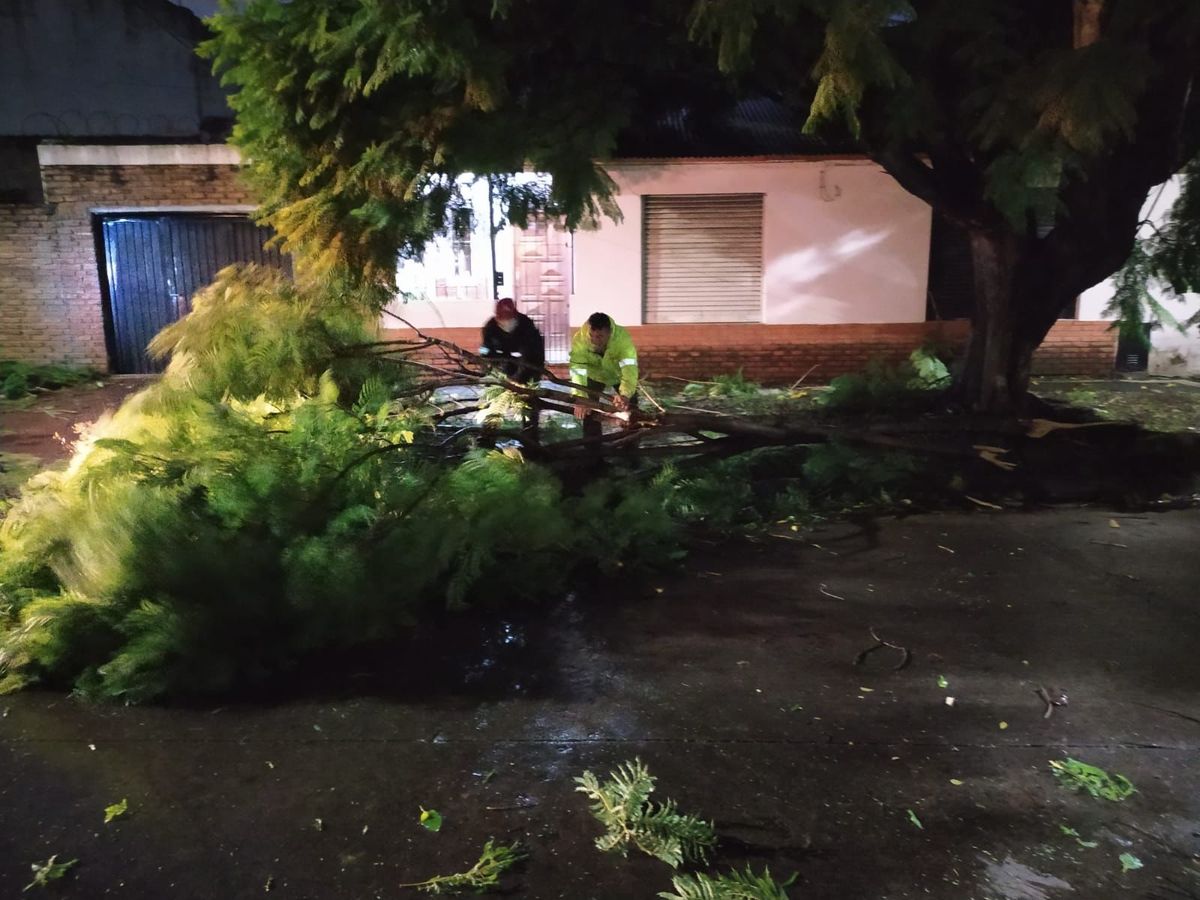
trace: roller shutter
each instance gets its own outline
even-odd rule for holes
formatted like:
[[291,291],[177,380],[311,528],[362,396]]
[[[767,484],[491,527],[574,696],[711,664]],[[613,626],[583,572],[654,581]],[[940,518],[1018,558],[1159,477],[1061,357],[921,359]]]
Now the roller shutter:
[[758,322],[762,320],[763,194],[652,195],[643,197],[643,286],[645,323],[732,322]]

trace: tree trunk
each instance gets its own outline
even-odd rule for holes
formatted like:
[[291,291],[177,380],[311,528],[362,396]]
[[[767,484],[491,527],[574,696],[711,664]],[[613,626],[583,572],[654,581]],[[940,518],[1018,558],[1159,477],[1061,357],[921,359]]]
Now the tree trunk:
[[981,412],[1004,413],[1014,410],[1028,384],[1028,376],[1019,378],[1020,367],[1013,366],[1016,334],[1016,310],[1015,293],[1018,287],[1019,240],[1013,233],[974,227],[969,231],[974,277],[974,308],[971,334],[965,364],[959,375],[958,387],[963,400],[970,409]]
[[[964,405],[976,412],[1005,415],[1021,412],[1027,398],[1034,354],[1071,300],[1083,289],[1097,280],[1066,271],[1069,267],[1047,252],[1045,244],[1002,227],[969,229],[974,275],[974,310],[971,336],[964,365],[958,376],[957,388]],[[1087,247],[1076,247],[1073,252],[1080,257],[1087,255]]]

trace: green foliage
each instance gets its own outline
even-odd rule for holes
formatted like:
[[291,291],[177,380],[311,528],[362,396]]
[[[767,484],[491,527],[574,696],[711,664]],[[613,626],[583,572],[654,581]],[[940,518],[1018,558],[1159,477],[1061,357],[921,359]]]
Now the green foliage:
[[437,810],[427,810],[421,806],[419,818],[420,825],[431,832],[439,832],[443,822],[443,818]]
[[27,891],[35,887],[48,887],[51,883],[59,880],[64,877],[69,870],[79,862],[76,858],[62,863],[57,862],[57,854],[50,857],[45,863],[32,863],[33,880],[22,891]]
[[91,368],[56,364],[37,365],[9,360],[0,360],[0,397],[9,400],[18,400],[40,390],[52,390],[95,380],[101,376],[98,372]]
[[910,487],[920,473],[920,468],[916,459],[906,453],[877,451],[851,447],[834,442],[813,447],[803,467],[806,483],[813,497],[825,504],[855,505],[865,503],[892,502],[898,494]]
[[1083,790],[1096,799],[1104,799],[1115,802],[1123,801],[1137,791],[1132,783],[1121,774],[1111,774],[1100,768],[1071,758],[1063,760],[1054,760],[1050,762],[1052,772],[1064,786],[1076,791]]
[[1138,870],[1144,867],[1144,863],[1136,856],[1127,852],[1125,852],[1119,855],[1118,859],[1121,864],[1122,873]]
[[706,464],[683,474],[668,468],[661,477],[672,485],[666,505],[672,516],[682,522],[703,527],[722,534],[752,532],[769,523],[808,522],[824,514],[866,505],[891,504],[914,491],[924,472],[917,459],[907,454],[831,443],[800,447],[766,448]]
[[1114,277],[1114,293],[1104,313],[1114,317],[1121,336],[1145,347],[1149,342],[1146,326],[1163,325],[1184,332],[1191,326],[1200,325],[1200,311],[1182,322],[1163,300],[1182,301],[1185,293],[1200,291],[1200,156],[1190,162],[1183,170],[1180,194],[1165,218],[1161,228],[1153,228],[1153,233],[1138,238],[1124,266]]
[[669,501],[669,510],[682,521],[703,525],[716,531],[725,532],[756,524],[760,517],[756,508],[750,475],[756,461],[753,455],[748,454],[713,463],[687,477],[680,477],[671,469],[664,476],[672,485]]
[[[261,215],[308,266],[390,286],[397,254],[418,258],[429,240],[460,228],[467,217],[466,185],[487,177],[499,220],[522,225],[541,212],[577,229],[620,217],[614,183],[601,166],[631,133],[644,139],[656,124],[684,114],[697,135],[720,126],[746,97],[774,97],[796,125],[860,146],[910,191],[977,234],[987,232],[1015,251],[989,280],[997,288],[1006,274],[1029,267],[1052,272],[1051,286],[1011,301],[1019,327],[1035,332],[1053,305],[1107,276],[1133,227],[1126,210],[1200,149],[1197,104],[1187,103],[1193,75],[1189,63],[1200,51],[1200,5],[1191,0],[1095,4],[1096,34],[1077,42],[1068,4],[974,0],[612,0],[568,6],[546,0],[423,3],[415,0],[224,0],[204,50],[230,87],[238,122],[233,136],[261,201]],[[1174,286],[1195,271],[1195,240],[1176,240],[1161,269]]]
[[2,519],[10,498],[18,493],[21,485],[40,470],[44,464],[40,457],[30,454],[10,453],[0,452],[0,519]]
[[128,810],[128,803],[126,798],[115,804],[110,805],[105,808],[104,823],[107,824],[115,819],[124,815]]
[[915,349],[904,362],[892,365],[873,359],[863,373],[843,375],[832,380],[828,390],[818,401],[824,406],[842,411],[895,410],[926,402],[925,392],[943,389],[949,386],[951,378],[946,364],[929,347]]
[[679,394],[683,399],[730,399],[734,400],[756,398],[762,391],[762,386],[745,378],[740,368],[736,373],[714,375],[709,382],[689,382]]
[[479,415],[483,420],[498,425],[501,421],[511,419],[519,419],[528,410],[528,403],[521,395],[508,390],[503,385],[490,385],[485,387],[480,391],[477,404],[480,408]]
[[[1196,156],[1183,168],[1180,193],[1161,227],[1150,241],[1148,249],[1153,265],[1154,275],[1177,296],[1189,292],[1200,292],[1200,156]],[[1197,324],[1200,318],[1199,314],[1192,319],[1191,324]]]
[[768,868],[760,875],[755,874],[748,865],[744,871],[736,870],[713,877],[700,873],[680,875],[675,876],[672,881],[674,892],[660,892],[658,897],[664,900],[789,900],[785,889],[795,880],[795,875],[782,883],[777,882],[771,876]]
[[480,893],[499,886],[500,876],[526,856],[517,841],[509,845],[496,845],[490,838],[486,843],[478,861],[467,871],[450,875],[435,876],[422,882],[401,885],[401,887],[414,887],[431,894],[457,893],[465,889]]
[[[682,33],[669,34],[663,12],[631,0],[574,7],[567,15],[544,3],[415,3],[251,0],[248,4],[226,0],[209,23],[217,36],[202,48],[232,88],[237,121],[233,139],[249,161],[248,175],[259,192],[264,216],[284,238],[284,247],[304,251],[321,271],[339,267],[383,284],[390,280],[397,252],[418,257],[429,238],[450,231],[466,209],[461,175],[490,176],[500,218],[522,225],[540,209],[563,217],[570,228],[591,224],[603,215],[619,218],[611,180],[593,161],[611,154],[615,134],[627,121],[636,96],[635,85],[657,80],[661,91],[670,91],[692,51]],[[552,176],[552,185],[520,175],[528,169]]]
[[[352,646],[393,637],[434,607],[535,599],[558,592],[579,567],[660,564],[678,554],[679,528],[666,509],[667,485],[597,481],[580,498],[566,498],[555,475],[512,452],[476,451],[446,458],[423,400],[397,399],[393,375],[376,364],[338,363],[340,342],[354,339],[361,315],[336,292],[324,300],[318,287],[292,287],[252,269],[243,281],[229,271],[197,303],[197,313],[173,326],[168,339],[176,354],[163,379],[93,427],[65,470],[42,473],[29,484],[0,527],[0,690],[35,682],[72,687],[86,696],[136,702],[165,696],[212,693],[274,677],[318,650]],[[288,322],[274,328],[263,315]]]
[[585,794],[593,801],[592,813],[607,830],[595,843],[604,852],[615,851],[625,856],[630,844],[676,868],[686,861],[704,861],[716,840],[711,823],[679,812],[671,799],[657,804],[649,799],[657,781],[639,759],[622,764],[602,783],[588,770],[576,779],[576,790]]
[[591,482],[571,504],[571,518],[574,537],[586,559],[594,560],[602,572],[612,574],[619,568],[626,572],[635,572],[646,567],[680,559],[685,555],[682,530],[672,511],[670,474],[659,473],[647,483],[640,483],[636,479],[615,477]]
[[171,359],[163,388],[155,393],[160,400],[220,402],[225,396],[248,402],[260,397],[283,404],[299,395],[316,395],[319,380],[327,371],[341,391],[355,394],[369,376],[385,379],[394,375],[344,353],[345,348],[370,341],[371,317],[385,296],[376,290],[353,288],[334,278],[294,281],[277,269],[249,265],[228,267],[194,297],[192,313],[162,330],[149,345],[153,354]]

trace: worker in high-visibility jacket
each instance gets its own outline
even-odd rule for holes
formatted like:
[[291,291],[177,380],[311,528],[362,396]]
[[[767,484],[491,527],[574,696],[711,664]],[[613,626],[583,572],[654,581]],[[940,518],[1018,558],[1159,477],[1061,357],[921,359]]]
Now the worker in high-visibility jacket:
[[[606,314],[598,312],[591,315],[574,335],[569,357],[569,369],[572,383],[596,391],[616,390],[611,403],[623,412],[637,407],[638,367],[636,349],[628,331]],[[602,432],[602,422],[594,411],[584,405],[575,405],[575,415],[582,420],[584,437],[598,437]]]

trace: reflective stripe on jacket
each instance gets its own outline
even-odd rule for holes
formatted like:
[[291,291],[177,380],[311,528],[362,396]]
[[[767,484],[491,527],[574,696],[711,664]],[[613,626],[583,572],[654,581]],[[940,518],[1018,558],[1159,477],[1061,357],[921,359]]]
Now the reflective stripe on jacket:
[[636,348],[628,331],[610,318],[611,336],[603,357],[593,351],[590,343],[591,329],[585,321],[573,337],[569,358],[569,368],[571,380],[574,384],[586,387],[589,380],[602,382],[606,387],[618,384],[618,392],[627,398],[632,398],[636,392],[639,377]]

